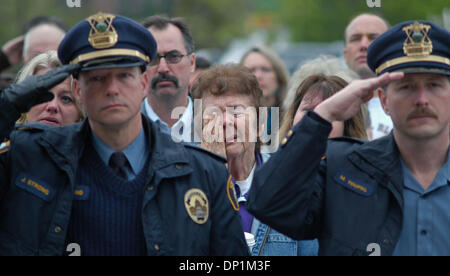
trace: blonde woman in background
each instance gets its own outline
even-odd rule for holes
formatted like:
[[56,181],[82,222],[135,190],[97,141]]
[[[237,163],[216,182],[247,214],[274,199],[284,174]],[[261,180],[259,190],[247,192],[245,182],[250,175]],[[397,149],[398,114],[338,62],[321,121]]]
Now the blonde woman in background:
[[[294,101],[295,99],[297,90],[301,83],[308,77],[315,74],[322,74],[326,76],[337,76],[349,83],[360,78],[353,70],[346,67],[340,59],[330,55],[321,55],[316,58],[305,62],[295,71],[289,81],[287,92],[282,105],[283,115],[285,118],[285,114]],[[372,134],[370,116],[367,104],[362,104],[362,110],[364,121],[364,126],[366,130],[367,138],[364,138],[371,140]],[[280,137],[283,137],[283,133],[280,133]]]
[[[67,78],[64,82],[54,87],[51,91],[54,95],[54,100],[34,106],[29,112],[22,115],[17,122],[17,124],[28,123],[42,123],[54,126],[63,126],[84,120],[83,113],[73,92],[71,84],[71,79]],[[34,75],[41,75],[45,73],[61,66],[61,64],[57,56],[57,51],[51,50],[37,56],[30,61],[19,73],[16,82],[19,83],[23,81],[28,77]]]
[[[349,84],[343,79],[336,76],[326,76],[322,74],[316,74],[308,77],[300,84],[296,92],[294,100],[285,114],[280,130],[280,137],[287,136],[290,129],[291,129],[301,120],[308,110],[314,110],[315,107],[323,101],[346,87]],[[344,122],[338,121],[332,123],[333,128],[329,136],[331,138],[336,137],[345,136],[367,140],[367,136],[365,128],[363,112],[361,108],[356,115]]]

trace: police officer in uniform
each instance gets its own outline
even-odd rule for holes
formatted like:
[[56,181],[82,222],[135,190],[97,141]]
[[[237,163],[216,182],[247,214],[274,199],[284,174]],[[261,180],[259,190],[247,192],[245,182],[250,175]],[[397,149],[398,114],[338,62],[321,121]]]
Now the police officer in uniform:
[[[450,255],[450,211],[450,169],[449,146],[450,100],[450,32],[432,23],[424,21],[409,21],[393,27],[374,41],[368,50],[368,65],[379,77],[354,82],[307,114],[282,142],[282,148],[256,173],[248,201],[249,210],[261,221],[296,239],[319,238],[319,255]],[[348,119],[355,114],[361,104],[369,100],[372,92],[380,87],[378,93],[384,110],[393,120],[394,128],[389,136],[366,143],[350,138],[326,139],[331,130],[330,122]]]
[[[11,139],[0,148],[0,255],[64,255],[68,248],[77,248],[80,255],[176,255],[180,256],[221,255],[249,255],[238,212],[233,209],[228,182],[229,177],[223,159],[193,146],[175,143],[139,112],[149,84],[145,71],[146,66],[156,55],[156,43],[150,32],[132,20],[118,15],[98,13],[77,24],[65,37],[58,51],[60,59],[65,66],[41,76],[35,76],[5,90],[0,97],[0,141],[7,137]],[[33,124],[14,130],[14,122],[34,105],[51,100],[50,88],[67,78],[71,73],[74,77],[74,87],[88,118],[85,122],[62,128]]]

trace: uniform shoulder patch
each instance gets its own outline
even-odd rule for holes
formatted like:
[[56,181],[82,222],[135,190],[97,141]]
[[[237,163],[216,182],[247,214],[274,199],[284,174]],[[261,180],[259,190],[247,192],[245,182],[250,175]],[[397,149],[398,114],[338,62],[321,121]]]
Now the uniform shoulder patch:
[[0,154],[4,154],[4,153],[8,152],[11,144],[10,141],[6,141],[8,142],[5,142],[1,144],[0,145]]
[[207,223],[209,216],[209,203],[208,199],[206,195],[202,190],[198,189],[192,189],[187,191],[185,195],[184,201],[186,210],[191,219],[196,223],[201,225]]
[[234,186],[234,184],[232,180],[232,177],[231,174],[227,182],[227,195],[230,202],[232,206],[235,211],[239,211],[239,205],[236,193]]
[[197,145],[186,143],[182,144],[187,148],[196,150],[200,152],[205,153],[210,156],[217,160],[222,162],[225,163],[227,162],[226,158],[225,158],[222,156],[204,149]]

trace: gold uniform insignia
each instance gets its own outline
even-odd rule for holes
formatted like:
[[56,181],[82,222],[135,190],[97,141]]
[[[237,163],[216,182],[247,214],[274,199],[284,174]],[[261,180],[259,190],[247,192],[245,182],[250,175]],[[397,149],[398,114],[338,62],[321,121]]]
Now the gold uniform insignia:
[[0,144],[0,154],[3,154],[9,151],[10,145],[10,141],[7,141],[7,142]]
[[115,17],[114,15],[101,13],[97,13],[97,14],[90,17],[86,19],[91,26],[91,30],[89,36],[89,41],[92,47],[99,49],[112,48],[118,41],[118,34],[116,30],[112,24]]
[[406,56],[415,57],[425,57],[430,55],[433,51],[433,45],[428,35],[428,33],[431,27],[430,25],[420,24],[418,21],[413,24],[405,27],[403,29],[407,36],[403,49]]
[[433,62],[446,64],[450,64],[450,60],[448,58],[438,55],[433,55],[433,51],[434,47],[429,33],[433,26],[417,22],[404,27],[402,29],[406,36],[406,38],[403,44],[403,50],[404,56],[392,59],[387,61],[381,65],[375,70],[377,74],[379,74],[386,69],[395,66],[408,63],[415,62]]
[[201,225],[207,223],[209,216],[209,202],[207,197],[203,191],[199,189],[190,189],[185,195],[184,201],[187,212],[192,220],[196,223]]
[[236,193],[234,186],[234,184],[232,180],[232,176],[230,176],[227,183],[227,193],[228,199],[229,199],[232,206],[235,211],[239,211],[239,205]]

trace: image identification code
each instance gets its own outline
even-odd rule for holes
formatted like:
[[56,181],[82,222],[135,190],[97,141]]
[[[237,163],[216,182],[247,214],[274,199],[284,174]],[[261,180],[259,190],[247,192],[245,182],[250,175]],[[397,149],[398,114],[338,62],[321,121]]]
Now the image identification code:
[[209,274],[214,270],[221,271],[269,271],[271,268],[270,261],[226,261],[226,260],[219,264],[211,262],[190,262],[188,259],[187,261],[179,264],[179,271],[203,271]]

